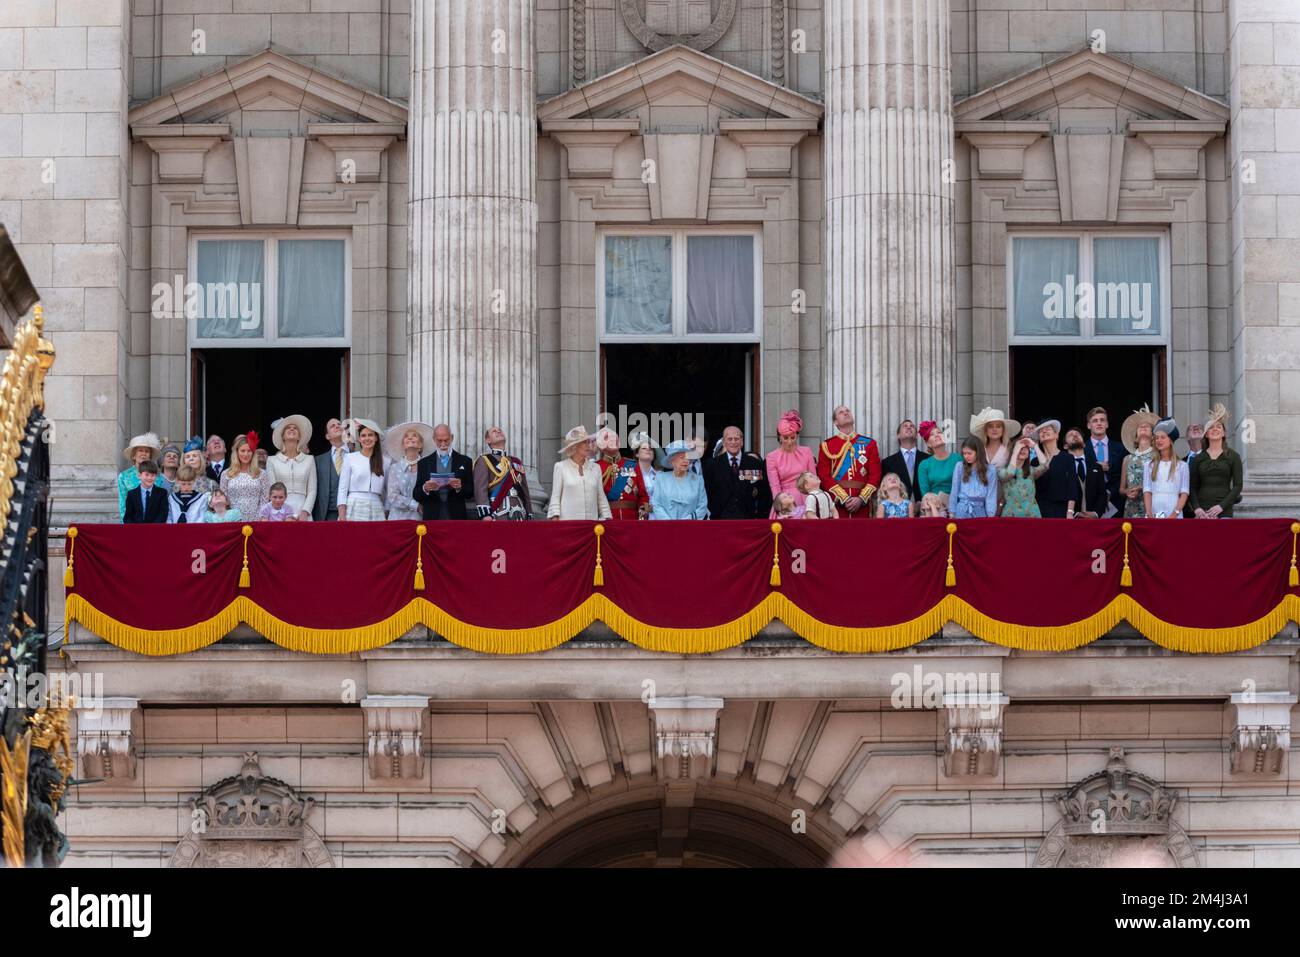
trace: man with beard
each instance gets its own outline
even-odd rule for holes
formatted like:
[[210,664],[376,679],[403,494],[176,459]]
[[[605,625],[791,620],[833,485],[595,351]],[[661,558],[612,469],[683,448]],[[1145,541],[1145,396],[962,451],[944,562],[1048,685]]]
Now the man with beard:
[[420,504],[422,517],[426,520],[464,520],[468,518],[467,507],[474,497],[473,463],[470,458],[453,448],[454,436],[448,424],[439,424],[433,429],[434,450],[419,461],[413,497]]
[[1115,511],[1109,499],[1105,472],[1094,458],[1091,462],[1085,454],[1085,443],[1082,431],[1072,427],[1065,434],[1062,451],[1052,459],[1047,475],[1047,496],[1039,505],[1044,518],[1087,518],[1106,517]]

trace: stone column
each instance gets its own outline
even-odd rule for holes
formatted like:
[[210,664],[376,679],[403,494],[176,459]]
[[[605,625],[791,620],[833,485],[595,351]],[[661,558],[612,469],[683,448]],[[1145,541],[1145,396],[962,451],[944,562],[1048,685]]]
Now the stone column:
[[[1232,350],[1232,395],[1221,397],[1232,412],[1230,443],[1245,459],[1246,485],[1243,503],[1251,514],[1293,515],[1300,498],[1300,440],[1295,425],[1300,403],[1300,269],[1300,137],[1296,133],[1300,112],[1295,98],[1300,79],[1295,53],[1300,31],[1300,5],[1279,0],[1233,0],[1228,9],[1231,114],[1229,172],[1232,179],[1232,319],[1228,329],[1212,331],[1212,341],[1228,340]],[[1205,413],[1198,409],[1192,412],[1202,421]]]
[[407,406],[410,418],[451,424],[460,449],[478,449],[485,427],[499,423],[508,433],[510,450],[536,469],[537,348],[536,281],[536,114],[533,0],[427,0],[412,5],[412,70],[409,141],[411,159],[409,309]]
[[825,0],[825,197],[826,260],[824,380],[826,412],[842,402],[855,410],[859,431],[876,438],[884,456],[893,448],[895,427],[900,419],[956,416],[953,130],[949,56],[949,0]]

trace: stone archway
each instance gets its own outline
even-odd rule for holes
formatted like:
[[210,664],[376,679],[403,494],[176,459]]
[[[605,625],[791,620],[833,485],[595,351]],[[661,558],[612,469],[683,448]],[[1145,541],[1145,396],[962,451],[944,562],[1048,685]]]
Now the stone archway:
[[598,801],[563,816],[531,838],[507,867],[824,867],[835,843],[810,822],[795,831],[792,810],[776,800],[753,794],[740,795],[709,788],[688,795],[673,787],[651,786],[624,793],[614,800]]

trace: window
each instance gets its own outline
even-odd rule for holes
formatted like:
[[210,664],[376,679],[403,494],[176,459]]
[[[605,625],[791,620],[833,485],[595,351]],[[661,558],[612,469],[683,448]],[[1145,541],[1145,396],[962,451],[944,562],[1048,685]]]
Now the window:
[[189,318],[192,345],[260,347],[271,345],[313,347],[350,345],[350,247],[346,237],[298,232],[251,237],[246,233],[194,235],[190,243],[190,283],[185,295],[193,297]]
[[704,230],[648,230],[641,233],[604,234],[597,278],[604,341],[642,341],[649,339],[718,341],[758,341],[760,305],[759,283],[760,267],[758,239],[755,234]]
[[1101,342],[1110,344],[1166,342],[1168,337],[1168,253],[1164,234],[1099,231],[1064,234],[1022,234],[1009,236],[1007,295],[1010,343],[1028,344]]

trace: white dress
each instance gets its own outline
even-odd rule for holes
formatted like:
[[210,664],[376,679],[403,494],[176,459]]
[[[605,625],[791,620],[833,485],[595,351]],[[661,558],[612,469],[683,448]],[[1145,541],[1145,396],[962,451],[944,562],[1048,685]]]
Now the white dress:
[[1166,518],[1173,512],[1181,519],[1181,510],[1177,509],[1179,495],[1189,491],[1189,471],[1187,463],[1179,459],[1172,462],[1158,462],[1156,477],[1153,481],[1150,465],[1143,468],[1143,492],[1153,495],[1149,517]]
[[[351,452],[345,456],[338,483],[337,506],[346,507],[346,520],[351,521],[384,521],[384,496],[386,475],[374,475],[371,471],[370,459],[361,452]],[[382,456],[380,449],[375,449],[372,454]]]
[[555,464],[547,514],[549,518],[585,520],[602,520],[612,518],[608,500],[604,492],[601,469],[597,464],[590,461],[585,463],[581,475],[576,464],[568,458]]
[[288,458],[282,451],[269,459],[267,468],[271,483],[282,482],[286,487],[287,495],[286,502],[296,514],[303,511],[307,512],[307,520],[311,520],[311,516],[317,492],[316,485],[317,481],[315,458],[300,451],[293,459]]

